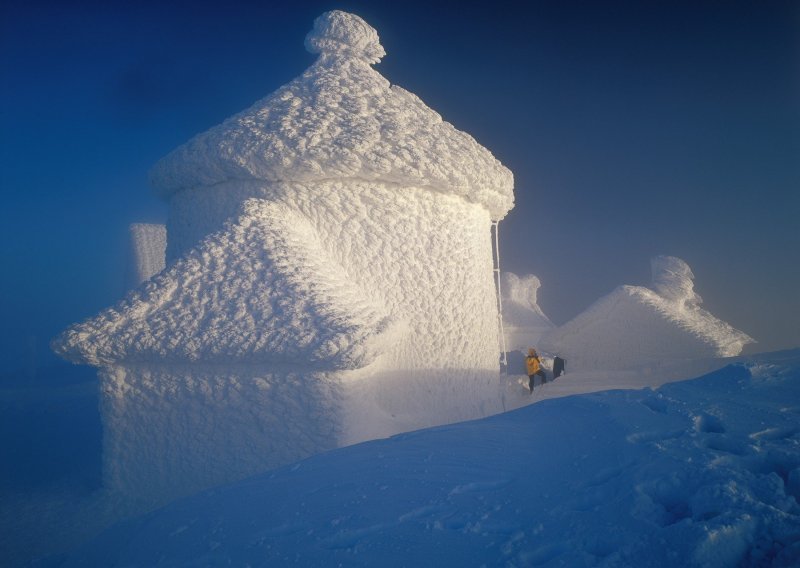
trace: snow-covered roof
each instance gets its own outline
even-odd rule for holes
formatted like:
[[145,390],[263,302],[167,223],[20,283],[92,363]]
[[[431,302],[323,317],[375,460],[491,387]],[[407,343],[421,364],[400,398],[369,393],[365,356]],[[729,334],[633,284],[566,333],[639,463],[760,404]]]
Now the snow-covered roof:
[[244,202],[241,213],[221,231],[207,237],[184,257],[127,296],[121,303],[82,323],[71,326],[54,340],[52,347],[59,354],[74,362],[100,366],[117,363],[144,363],[156,361],[222,363],[233,361],[276,364],[315,370],[357,368],[370,364],[403,329],[389,317],[379,300],[359,290],[323,250],[315,230],[303,216],[282,204],[253,199]]
[[744,345],[754,342],[750,337],[696,305],[680,306],[647,288],[638,286],[620,286],[564,325],[547,334],[540,343],[541,348],[569,359],[572,369],[625,369],[648,362],[661,362],[678,360],[736,356],[740,353]]
[[357,16],[336,10],[319,16],[306,39],[307,50],[319,54],[318,60],[302,75],[242,112],[179,147],[156,164],[151,173],[151,183],[164,199],[183,189],[234,180],[297,181],[350,178],[418,186],[457,195],[486,207],[494,219],[501,219],[513,206],[513,174],[486,149],[481,146],[469,135],[455,128],[413,94],[389,82],[371,67],[385,54],[375,30]]
[[701,299],[693,290],[693,275],[688,265],[677,257],[659,256],[651,260],[653,278],[652,289],[641,286],[621,286],[599,300],[573,319],[550,333],[543,339],[542,347],[566,356],[583,368],[595,366],[607,368],[621,368],[646,361],[659,361],[707,357],[729,357],[738,355],[744,346],[754,342],[752,338],[700,307]]

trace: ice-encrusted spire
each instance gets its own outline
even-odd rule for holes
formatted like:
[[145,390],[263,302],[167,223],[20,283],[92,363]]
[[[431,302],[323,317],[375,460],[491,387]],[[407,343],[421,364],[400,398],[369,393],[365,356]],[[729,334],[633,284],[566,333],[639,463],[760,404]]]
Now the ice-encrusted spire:
[[315,19],[313,28],[307,35],[305,39],[305,48],[312,53],[319,53],[322,58],[328,56],[354,58],[363,60],[370,64],[377,64],[386,53],[379,41],[378,32],[358,16],[338,10],[334,10],[324,13]]
[[665,299],[674,301],[682,304],[687,303],[700,304],[702,299],[693,289],[694,285],[693,281],[694,276],[688,264],[680,258],[663,255],[651,258],[652,284],[652,289]]

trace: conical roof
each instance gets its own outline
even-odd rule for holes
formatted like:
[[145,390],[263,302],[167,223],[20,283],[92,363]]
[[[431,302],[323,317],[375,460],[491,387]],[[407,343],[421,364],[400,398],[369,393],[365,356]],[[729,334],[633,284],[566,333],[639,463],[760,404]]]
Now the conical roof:
[[157,192],[164,198],[189,187],[208,186],[233,180],[306,181],[348,178],[416,186],[459,196],[487,207],[493,219],[501,219],[513,206],[513,174],[469,135],[456,129],[409,91],[393,85],[371,67],[385,54],[376,31],[359,17],[337,10],[320,15],[306,39],[307,50],[320,55],[317,61],[299,77],[247,109],[185,143],[154,165],[150,178]]

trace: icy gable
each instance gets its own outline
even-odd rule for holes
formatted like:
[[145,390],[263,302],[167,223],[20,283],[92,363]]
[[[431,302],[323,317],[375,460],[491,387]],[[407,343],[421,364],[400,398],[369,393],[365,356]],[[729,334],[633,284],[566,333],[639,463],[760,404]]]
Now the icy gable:
[[320,370],[360,368],[375,360],[385,342],[396,340],[402,327],[391,320],[379,300],[357,289],[336,263],[329,262],[315,230],[304,216],[279,203],[253,199],[244,202],[240,216],[227,224],[225,229],[204,239],[199,246],[118,304],[85,322],[70,327],[53,342],[54,351],[74,362],[99,366],[156,360],[213,363],[238,362],[282,364]]
[[413,94],[389,82],[369,66],[385,55],[376,31],[360,18],[337,10],[320,15],[306,39],[306,48],[320,57],[304,74],[246,110],[184,144],[157,163],[151,173],[151,182],[163,198],[185,189],[236,180],[289,181],[302,182],[348,178],[428,188],[435,191],[457,195],[487,208],[493,219],[502,219],[513,206],[513,174],[469,135],[454,128]]
[[597,368],[620,369],[643,363],[676,359],[737,356],[745,345],[755,341],[749,336],[717,318],[699,306],[701,299],[693,290],[693,275],[688,265],[677,257],[659,256],[652,259],[652,289],[639,286],[621,286],[595,303],[568,323],[554,330],[543,338],[542,346],[549,351],[566,357],[574,368]]

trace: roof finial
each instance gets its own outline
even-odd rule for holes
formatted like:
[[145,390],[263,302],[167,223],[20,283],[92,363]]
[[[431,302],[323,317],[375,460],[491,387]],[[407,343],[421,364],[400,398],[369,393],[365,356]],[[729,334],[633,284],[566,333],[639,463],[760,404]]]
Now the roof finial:
[[312,53],[319,53],[323,56],[337,56],[361,59],[371,64],[378,63],[386,53],[379,41],[378,32],[358,16],[338,10],[323,13],[315,19],[313,28],[307,35],[305,39],[305,48]]

